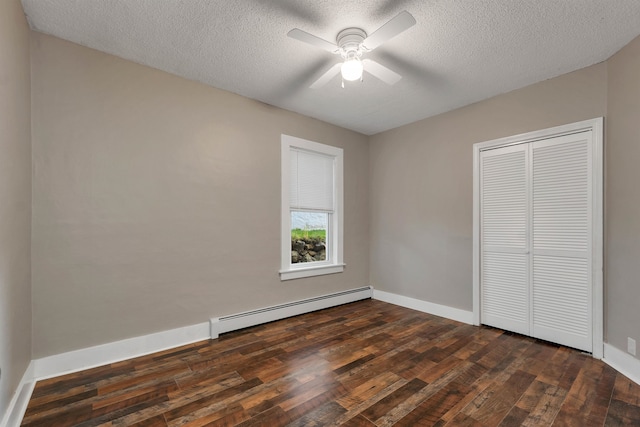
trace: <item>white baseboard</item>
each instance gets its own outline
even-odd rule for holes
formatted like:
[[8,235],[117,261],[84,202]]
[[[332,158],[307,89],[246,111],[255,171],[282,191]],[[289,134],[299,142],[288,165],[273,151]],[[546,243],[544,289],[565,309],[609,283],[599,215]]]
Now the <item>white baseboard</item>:
[[473,312],[434,303],[400,295],[373,289],[373,296],[374,299],[386,302],[408,308],[468,324],[473,324]]
[[34,360],[34,378],[38,380],[49,378],[121,361],[188,344],[210,338],[208,322],[189,326],[151,334],[73,351]]
[[27,368],[14,394],[0,423],[0,427],[18,427],[21,423],[28,405],[35,383],[33,372],[34,367],[34,363],[32,360]]
[[210,319],[211,337],[218,338],[219,334],[257,325],[278,320],[335,306],[370,298],[372,297],[372,288],[368,285],[367,287],[359,288],[292,302],[222,317]]
[[621,350],[618,349],[609,344],[605,343],[604,346],[604,356],[603,361],[636,383],[640,385],[640,360],[637,359]]
[[[371,287],[365,287],[317,297],[252,311],[214,319],[210,322],[174,329],[77,350],[33,360],[32,379],[41,380],[121,361],[177,347],[199,341],[217,337],[221,333],[255,325],[351,302],[371,297]],[[212,328],[213,320],[217,320],[216,326]]]

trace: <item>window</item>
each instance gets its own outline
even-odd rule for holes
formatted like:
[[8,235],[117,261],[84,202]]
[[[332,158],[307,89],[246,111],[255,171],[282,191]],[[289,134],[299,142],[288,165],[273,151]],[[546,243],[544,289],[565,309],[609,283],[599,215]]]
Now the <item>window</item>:
[[342,235],[343,150],[338,148],[282,134],[282,182],[281,269],[280,274],[282,280],[342,272],[344,267],[342,255]]

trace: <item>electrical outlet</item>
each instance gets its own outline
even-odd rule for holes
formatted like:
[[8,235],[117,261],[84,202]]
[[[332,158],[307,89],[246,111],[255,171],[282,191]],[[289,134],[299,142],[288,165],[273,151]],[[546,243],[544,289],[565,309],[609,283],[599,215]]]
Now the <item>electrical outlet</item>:
[[629,337],[628,338],[628,350],[627,350],[631,355],[636,356],[636,341],[633,339]]

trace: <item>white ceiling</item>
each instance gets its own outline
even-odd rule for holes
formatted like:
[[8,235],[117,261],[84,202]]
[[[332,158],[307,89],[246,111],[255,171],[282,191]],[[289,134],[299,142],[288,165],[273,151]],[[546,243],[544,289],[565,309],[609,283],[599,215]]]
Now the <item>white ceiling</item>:
[[[81,0],[21,0],[33,29],[203,83],[370,135],[444,112],[603,61],[640,34],[640,0]],[[310,89],[309,85],[332,65],[339,61],[339,57],[287,37],[288,30],[299,28],[332,42],[342,28],[357,26],[370,34],[402,10],[407,10],[415,17],[417,24],[370,53],[369,57],[401,74],[404,78],[394,86],[388,86],[366,73],[363,82],[348,83],[342,90],[339,76],[321,89]]]

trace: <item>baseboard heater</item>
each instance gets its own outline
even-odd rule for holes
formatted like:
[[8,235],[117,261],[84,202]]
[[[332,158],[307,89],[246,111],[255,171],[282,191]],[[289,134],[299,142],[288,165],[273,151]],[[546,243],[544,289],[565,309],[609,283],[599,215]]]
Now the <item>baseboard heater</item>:
[[372,298],[373,290],[371,286],[359,288],[301,300],[231,315],[210,319],[211,338],[218,338],[220,334],[286,318],[319,310],[360,300]]

